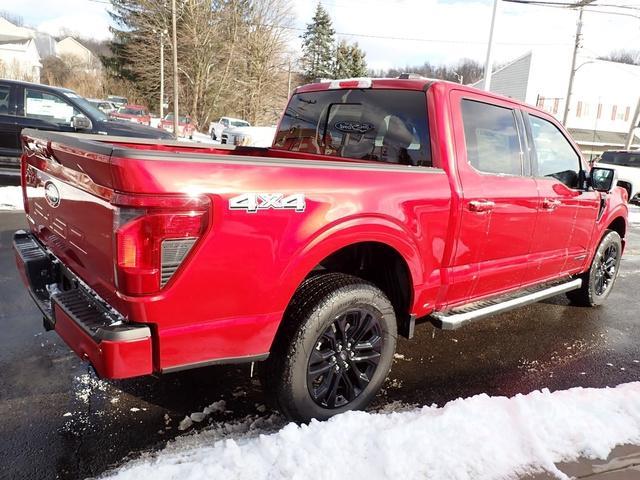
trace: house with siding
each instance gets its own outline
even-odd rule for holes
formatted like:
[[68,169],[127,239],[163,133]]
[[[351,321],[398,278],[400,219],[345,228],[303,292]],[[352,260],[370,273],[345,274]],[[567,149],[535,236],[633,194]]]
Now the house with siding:
[[[592,158],[607,150],[622,149],[631,126],[632,119],[640,94],[640,66],[630,65],[579,56],[576,63],[577,70],[575,75],[568,118],[566,126],[578,143],[585,157]],[[529,52],[498,69],[492,75],[491,91],[520,100],[543,109],[562,120],[565,108],[570,66],[570,52],[545,53]],[[636,135],[632,148],[640,148],[640,129]],[[483,79],[475,84],[482,88]]]

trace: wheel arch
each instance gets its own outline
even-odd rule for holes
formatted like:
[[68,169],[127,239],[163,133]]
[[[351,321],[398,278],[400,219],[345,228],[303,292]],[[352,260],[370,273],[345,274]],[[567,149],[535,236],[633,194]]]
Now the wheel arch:
[[[421,256],[416,244],[410,241],[410,237],[399,225],[378,223],[366,225],[359,224],[331,232],[327,232],[311,241],[296,257],[283,274],[281,284],[285,297],[283,313],[290,304],[299,286],[310,276],[322,271],[347,273],[371,282],[383,291],[393,303],[398,323],[409,317],[414,301],[414,286],[422,284],[424,276]],[[274,338],[278,336],[282,326],[282,321]],[[376,261],[370,262],[373,257]]]

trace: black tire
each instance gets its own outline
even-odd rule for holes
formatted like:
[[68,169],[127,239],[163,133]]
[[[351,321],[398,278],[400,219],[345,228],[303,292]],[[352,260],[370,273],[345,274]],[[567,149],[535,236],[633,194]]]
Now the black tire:
[[596,251],[589,270],[581,275],[583,282],[581,288],[576,290],[571,291],[566,294],[573,305],[595,307],[604,303],[611,291],[618,275],[622,251],[622,244],[621,239],[618,233],[607,229]]
[[383,292],[372,284],[357,277],[339,273],[326,273],[309,278],[299,287],[283,318],[283,323],[263,371],[263,382],[267,396],[273,405],[292,421],[307,422],[314,419],[323,420],[341,412],[365,408],[376,395],[390,370],[397,341],[397,324],[392,304]]
[[212,140],[216,140],[216,136],[214,131],[212,129],[211,136]]

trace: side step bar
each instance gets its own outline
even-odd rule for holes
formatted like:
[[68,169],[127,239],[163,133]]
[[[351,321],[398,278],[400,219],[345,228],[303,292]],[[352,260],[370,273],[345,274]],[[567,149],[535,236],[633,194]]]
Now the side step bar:
[[580,288],[582,285],[582,279],[575,279],[568,282],[556,285],[537,291],[501,301],[485,306],[487,302],[482,302],[482,306],[473,309],[463,306],[447,312],[437,312],[432,314],[431,317],[436,325],[446,330],[451,330],[456,329],[465,324],[493,315],[507,311],[570,291]]

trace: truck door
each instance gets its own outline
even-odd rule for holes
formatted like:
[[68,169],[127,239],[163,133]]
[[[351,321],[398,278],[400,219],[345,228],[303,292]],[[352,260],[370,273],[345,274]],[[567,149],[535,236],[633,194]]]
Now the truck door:
[[21,110],[19,122],[20,130],[24,128],[32,128],[53,131],[67,131],[71,132],[75,131],[71,124],[71,118],[82,113],[62,97],[58,95],[40,88],[30,87],[24,87],[21,97],[23,101],[18,103],[18,109]]
[[539,112],[531,112],[524,115],[532,148],[533,170],[541,200],[538,220],[533,236],[531,263],[527,275],[527,283],[547,280],[579,270],[585,261],[600,204],[600,192],[586,191],[579,185],[580,172],[583,168],[580,154],[556,124],[550,119],[543,118]]
[[536,183],[532,176],[522,116],[516,104],[468,92],[452,91],[452,110],[456,151],[456,160],[461,192],[459,234],[457,235],[448,305],[458,303],[519,287],[524,282],[536,221],[539,198]]

